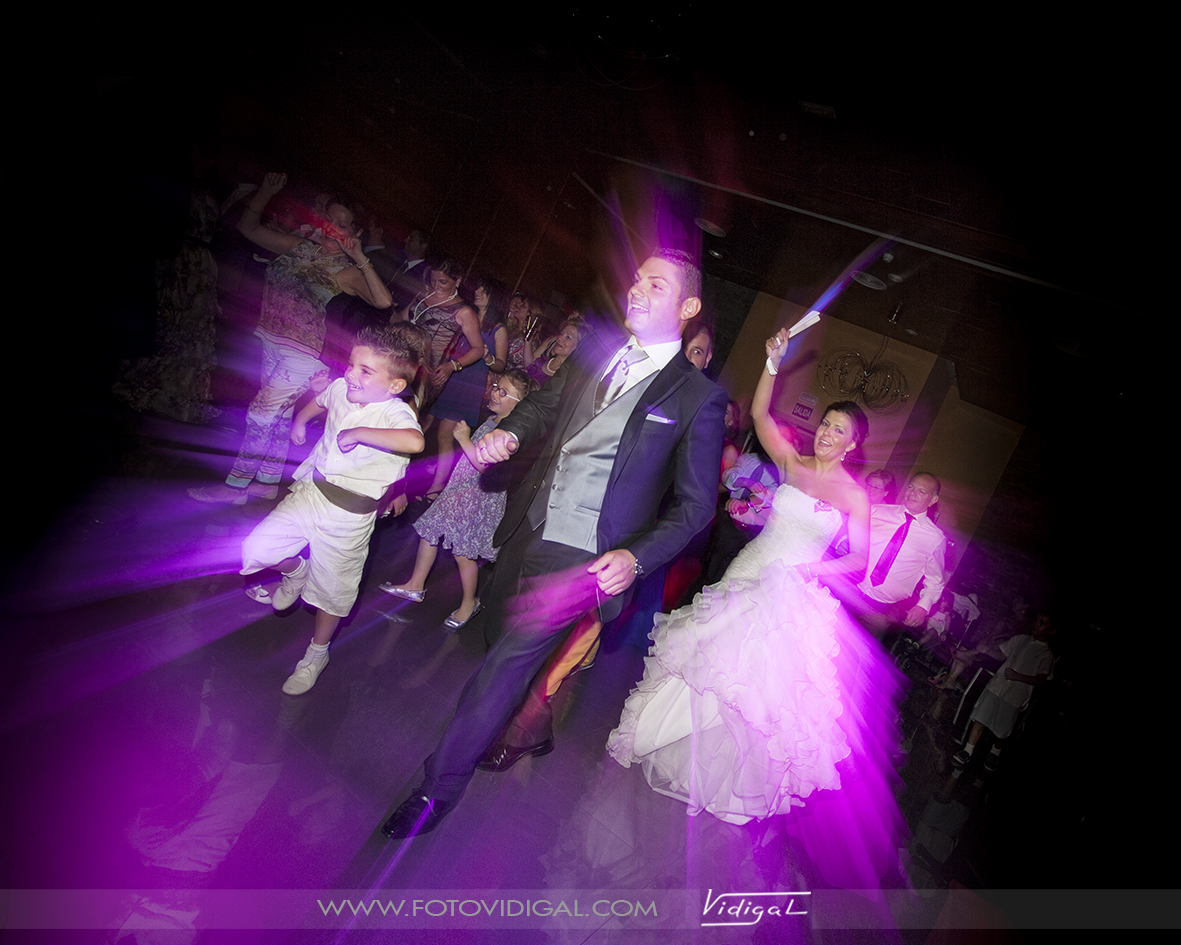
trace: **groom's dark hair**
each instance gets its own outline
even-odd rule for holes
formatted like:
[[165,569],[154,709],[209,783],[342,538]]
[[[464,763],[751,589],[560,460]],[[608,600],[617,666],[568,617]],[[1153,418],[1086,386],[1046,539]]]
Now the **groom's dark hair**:
[[678,305],[688,298],[700,298],[702,281],[701,271],[696,265],[691,255],[685,251],[673,249],[658,249],[653,252],[652,256],[671,263],[678,269],[681,285],[681,296],[678,300]]

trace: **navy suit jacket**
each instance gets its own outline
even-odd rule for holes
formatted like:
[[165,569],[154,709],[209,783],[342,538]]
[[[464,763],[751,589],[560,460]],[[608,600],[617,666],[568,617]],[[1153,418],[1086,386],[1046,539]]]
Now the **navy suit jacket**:
[[[627,548],[648,572],[674,559],[695,535],[708,526],[715,511],[727,394],[679,353],[654,377],[624,427],[598,521],[598,553]],[[578,399],[588,384],[597,384],[607,360],[600,361],[595,370],[584,370],[571,358],[544,387],[521,402],[498,428],[516,435],[522,449],[550,433],[543,450],[509,504],[493,542],[502,545],[521,524],[549,466],[568,436],[578,431],[568,430]],[[671,489],[671,502],[662,507],[662,500]],[[614,599],[621,607],[624,596]]]

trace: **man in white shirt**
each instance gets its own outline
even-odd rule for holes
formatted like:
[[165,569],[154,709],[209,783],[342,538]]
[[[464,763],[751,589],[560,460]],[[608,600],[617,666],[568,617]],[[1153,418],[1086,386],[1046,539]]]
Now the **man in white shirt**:
[[[941,483],[934,475],[920,471],[910,479],[899,505],[877,505],[872,507],[870,518],[870,549],[865,577],[851,592],[838,595],[863,623],[879,637],[894,622],[910,627],[921,626],[942,594],[946,582],[945,565],[946,537],[929,517],[928,510],[938,502]],[[922,585],[917,601],[904,611],[899,608],[914,596],[921,579]]]

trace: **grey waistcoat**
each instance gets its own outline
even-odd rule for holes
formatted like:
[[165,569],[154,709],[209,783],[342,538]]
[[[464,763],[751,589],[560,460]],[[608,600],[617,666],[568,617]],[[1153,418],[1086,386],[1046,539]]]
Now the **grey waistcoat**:
[[527,513],[532,530],[545,523],[544,539],[598,554],[597,530],[599,515],[623,431],[634,409],[655,377],[654,373],[640,381],[594,417],[593,402],[597,384],[588,384],[568,427],[578,431],[566,440],[551,462]]

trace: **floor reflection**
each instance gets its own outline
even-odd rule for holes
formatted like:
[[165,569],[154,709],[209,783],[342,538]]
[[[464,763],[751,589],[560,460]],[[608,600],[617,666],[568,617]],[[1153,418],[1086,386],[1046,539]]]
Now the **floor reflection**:
[[[187,501],[180,478],[151,481],[130,478],[102,483],[51,532],[6,600],[17,650],[3,710],[3,753],[21,760],[19,775],[4,784],[10,887],[126,890],[99,937],[77,939],[114,942],[155,941],[147,926],[175,941],[339,941],[340,931],[201,932],[200,890],[695,890],[822,890],[826,883],[779,820],[738,827],[687,814],[684,805],[650,791],[639,768],[623,769],[606,757],[604,745],[630,687],[643,671],[641,651],[608,641],[593,670],[575,676],[556,698],[557,749],[547,757],[526,759],[504,774],[478,773],[462,803],[435,833],[407,844],[387,843],[375,829],[417,779],[484,647],[479,616],[455,635],[441,627],[460,595],[454,564],[442,554],[425,603],[413,604],[379,593],[376,584],[408,572],[417,542],[406,516],[378,528],[357,609],[337,637],[330,666],[307,696],[285,697],[279,687],[303,651],[313,624],[303,607],[281,616],[247,597],[235,563],[240,539],[273,504],[213,509]],[[916,685],[904,710],[903,809],[914,837],[887,886],[941,888],[954,881],[978,887],[1013,876],[971,825],[983,805],[981,774],[953,772],[951,711],[934,691]],[[555,922],[549,930],[404,932],[397,941],[691,941],[699,931],[637,930],[607,917],[597,930]],[[790,941],[797,932],[713,928],[709,941]],[[993,786],[1023,792],[1019,741]],[[28,933],[28,941],[63,941],[65,933]],[[378,935],[355,927],[345,938]]]

